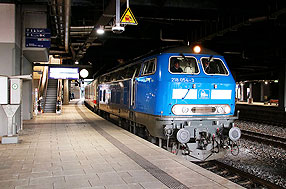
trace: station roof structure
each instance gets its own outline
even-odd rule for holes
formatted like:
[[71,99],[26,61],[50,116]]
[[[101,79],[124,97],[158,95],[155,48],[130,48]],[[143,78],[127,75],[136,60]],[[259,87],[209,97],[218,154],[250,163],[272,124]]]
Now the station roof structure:
[[[262,1],[258,0],[247,1],[205,0],[129,0],[129,6],[139,25],[125,25],[125,31],[120,34],[112,33],[112,28],[115,24],[116,12],[116,0],[16,0],[14,1],[6,1],[22,4],[40,4],[47,5],[48,22],[52,32],[52,43],[49,54],[65,59],[64,64],[73,64],[76,60],[81,65],[92,65],[94,73],[101,73],[119,64],[119,62],[126,61],[161,47],[191,44],[200,44],[205,47],[225,56],[231,70],[237,80],[250,79],[277,79],[281,65],[285,64],[285,58],[286,11],[285,0]],[[127,8],[126,0],[120,0],[120,17]],[[98,35],[95,30],[101,27],[106,31],[103,35]]]

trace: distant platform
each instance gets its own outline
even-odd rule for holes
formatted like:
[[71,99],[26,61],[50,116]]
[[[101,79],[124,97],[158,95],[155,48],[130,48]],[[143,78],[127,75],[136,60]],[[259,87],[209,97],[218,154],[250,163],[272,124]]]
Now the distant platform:
[[278,109],[278,104],[274,103],[269,104],[271,103],[266,104],[259,102],[250,103],[244,102],[237,102],[236,105],[236,113],[239,109],[240,112],[239,115],[239,119],[241,119],[257,121],[265,122],[271,124],[286,125],[286,112],[282,110]]
[[278,102],[277,104],[275,100],[275,102],[273,101],[274,102],[269,103],[271,102],[266,103],[260,102],[255,102],[251,103],[245,102],[236,102],[237,105],[242,104],[243,105],[258,106],[273,107],[278,107]]

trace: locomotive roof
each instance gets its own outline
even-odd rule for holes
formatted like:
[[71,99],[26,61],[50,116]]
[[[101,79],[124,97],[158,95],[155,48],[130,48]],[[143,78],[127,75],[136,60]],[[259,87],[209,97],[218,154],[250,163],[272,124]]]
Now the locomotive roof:
[[158,49],[150,52],[146,54],[129,61],[127,64],[121,65],[118,66],[112,69],[107,71],[108,72],[101,75],[105,75],[108,73],[114,72],[115,70],[122,69],[128,66],[135,64],[136,61],[139,60],[152,56],[163,53],[177,53],[182,54],[180,53],[187,54],[200,54],[217,55],[221,55],[216,52],[208,49],[206,48],[201,47],[201,51],[200,53],[196,53],[193,51],[193,47],[195,46],[178,46],[174,47],[166,47],[163,49]]
[[177,47],[174,47],[166,49],[163,50],[162,53],[183,53],[198,54],[202,54],[217,55],[221,55],[216,52],[206,48],[202,47],[201,46],[201,51],[200,53],[196,53],[193,51],[193,47],[195,46],[181,46]]

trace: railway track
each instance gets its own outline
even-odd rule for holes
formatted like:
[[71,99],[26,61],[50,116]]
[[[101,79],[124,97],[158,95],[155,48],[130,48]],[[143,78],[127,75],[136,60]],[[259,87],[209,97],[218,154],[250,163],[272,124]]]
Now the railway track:
[[269,145],[276,146],[274,147],[279,147],[285,149],[286,149],[286,138],[276,137],[277,136],[268,135],[260,133],[250,131],[246,130],[242,130],[242,138],[243,138],[254,141],[263,143]]
[[245,172],[216,160],[211,160],[213,161],[201,162],[193,162],[196,164],[225,178],[246,188],[257,188],[257,189],[261,188],[265,189],[266,188],[273,189],[277,189],[281,188],[282,189],[283,188],[270,182],[262,179],[251,174]]
[[239,120],[242,121],[257,122],[255,123],[267,124],[272,125],[274,124],[280,127],[286,127],[286,123],[285,122],[270,120],[262,120],[261,117],[253,118],[246,117],[248,118],[243,117],[239,117]]

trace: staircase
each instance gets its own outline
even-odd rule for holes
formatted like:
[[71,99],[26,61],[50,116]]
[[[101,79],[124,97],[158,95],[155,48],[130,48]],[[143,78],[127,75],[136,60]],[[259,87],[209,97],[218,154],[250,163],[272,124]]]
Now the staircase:
[[58,80],[54,79],[49,79],[48,82],[47,90],[45,100],[44,113],[56,113],[56,109],[57,95],[57,90]]

